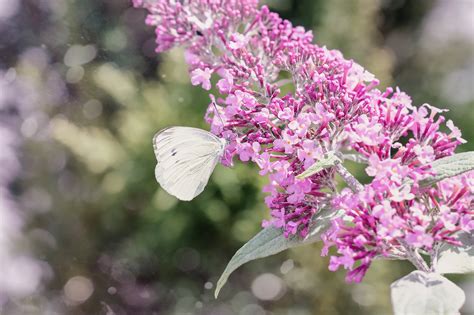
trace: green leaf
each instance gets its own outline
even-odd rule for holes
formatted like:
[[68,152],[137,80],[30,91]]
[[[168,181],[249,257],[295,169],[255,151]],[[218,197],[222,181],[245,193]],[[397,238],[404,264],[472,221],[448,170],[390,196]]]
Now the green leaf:
[[333,167],[336,163],[340,163],[341,161],[336,155],[336,151],[329,151],[331,152],[327,152],[325,158],[322,159],[316,162],[312,165],[306,170],[302,173],[296,176],[297,179],[303,179],[311,176],[317,173],[326,168]]
[[430,186],[444,179],[451,177],[456,176],[474,169],[474,151],[457,154],[443,158],[437,160],[432,163],[432,167],[435,173],[435,175],[422,181],[421,181],[420,185],[424,187]]
[[215,295],[216,299],[220,291],[227,281],[230,274],[242,265],[250,261],[270,256],[278,253],[290,248],[315,242],[320,240],[320,236],[330,225],[331,219],[341,214],[327,209],[322,209],[313,219],[308,236],[304,239],[297,236],[284,237],[282,229],[271,227],[265,228],[256,235],[238,250],[231,259],[218,281],[216,286]]
[[474,272],[474,237],[471,233],[463,232],[457,233],[458,240],[463,244],[460,246],[455,246],[444,243],[439,250],[438,258],[435,271],[441,274],[452,273],[470,273]]
[[439,274],[433,273],[428,273],[421,271],[413,271],[413,272],[391,284],[391,292],[392,304],[395,315],[418,314],[442,315],[451,314],[459,314],[459,310],[465,302],[465,295],[462,289],[457,286],[452,282]]

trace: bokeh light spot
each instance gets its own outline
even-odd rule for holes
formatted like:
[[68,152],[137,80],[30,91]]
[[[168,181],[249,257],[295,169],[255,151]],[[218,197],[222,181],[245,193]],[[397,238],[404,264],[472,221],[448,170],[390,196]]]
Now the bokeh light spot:
[[263,300],[276,300],[280,298],[284,292],[284,288],[283,283],[281,279],[275,275],[270,273],[264,273],[255,278],[251,286],[252,292],[258,299]]
[[166,211],[172,208],[178,203],[178,199],[172,196],[162,189],[158,189],[156,193],[153,198],[153,203],[155,207],[159,210],[164,211]]
[[110,295],[115,295],[117,293],[117,289],[114,287],[112,286],[108,288],[107,291]]
[[38,127],[38,123],[35,117],[27,117],[23,122],[21,126],[21,131],[22,135],[29,138],[30,137],[34,136],[37,131]]
[[96,118],[100,116],[102,113],[103,107],[101,102],[95,99],[92,99],[83,104],[83,113],[84,117],[91,120]]
[[69,68],[66,74],[66,81],[71,84],[73,84],[77,83],[81,81],[84,75],[84,68],[80,66],[75,66],[70,68]]
[[115,172],[111,172],[106,175],[103,180],[102,185],[103,189],[107,192],[111,194],[119,193],[124,187],[125,185],[125,179],[119,173]]
[[265,311],[260,305],[256,304],[250,304],[245,306],[240,310],[239,315],[265,315],[266,313]]
[[11,17],[17,13],[19,8],[20,4],[18,0],[0,0],[0,21],[9,19]]
[[72,45],[67,51],[64,57],[64,64],[70,67],[74,67],[83,65],[88,63],[93,60],[96,56],[97,50],[94,45],[84,45],[86,46],[78,45]]
[[118,52],[124,49],[127,45],[127,37],[125,33],[120,29],[115,29],[105,34],[105,46],[110,50],[116,52]]
[[285,261],[281,264],[280,271],[282,274],[286,274],[294,268],[294,261],[291,259],[289,259]]
[[64,294],[68,301],[72,304],[80,304],[84,302],[89,299],[95,289],[91,280],[85,277],[81,276],[74,276],[68,280],[64,287]]
[[351,294],[352,292],[352,299],[357,303],[363,306],[370,306],[374,304],[375,302],[376,296],[375,292],[374,287],[368,284],[361,283],[353,287]]

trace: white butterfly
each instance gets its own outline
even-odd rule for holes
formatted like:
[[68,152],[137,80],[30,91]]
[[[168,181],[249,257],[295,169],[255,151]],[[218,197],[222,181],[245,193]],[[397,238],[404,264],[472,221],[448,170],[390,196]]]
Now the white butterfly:
[[154,136],[153,141],[154,150],[157,160],[157,164],[155,170],[155,177],[164,190],[181,200],[189,201],[201,193],[206,185],[217,163],[218,163],[224,152],[226,141],[205,130],[188,127],[170,127],[160,131]]

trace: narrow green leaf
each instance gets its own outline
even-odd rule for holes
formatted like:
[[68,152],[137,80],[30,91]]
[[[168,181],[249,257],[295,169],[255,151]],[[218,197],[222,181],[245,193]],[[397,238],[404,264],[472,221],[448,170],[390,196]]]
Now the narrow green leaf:
[[306,170],[302,173],[296,176],[297,179],[303,179],[311,176],[317,173],[326,168],[333,167],[336,163],[340,163],[341,161],[336,155],[336,151],[329,151],[331,152],[327,152],[325,158],[319,160],[312,165]]
[[308,236],[304,239],[297,236],[285,237],[282,230],[272,227],[265,228],[256,235],[238,250],[231,259],[218,281],[216,286],[215,295],[216,299],[220,291],[227,281],[230,274],[242,265],[250,261],[270,256],[278,253],[290,248],[315,242],[320,240],[320,236],[330,225],[330,220],[340,214],[328,209],[323,209],[314,217]]
[[461,153],[450,156],[443,158],[437,160],[432,163],[432,167],[435,173],[435,175],[422,181],[420,185],[424,187],[430,186],[444,179],[451,177],[456,176],[474,169],[474,150],[469,152]]

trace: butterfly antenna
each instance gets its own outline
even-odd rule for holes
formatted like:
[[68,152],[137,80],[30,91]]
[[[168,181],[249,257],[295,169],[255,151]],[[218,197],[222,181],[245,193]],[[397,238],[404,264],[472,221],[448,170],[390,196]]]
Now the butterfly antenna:
[[215,101],[212,101],[212,103],[215,109],[215,112],[218,116],[221,122],[223,127],[225,126],[223,125],[225,125],[223,120],[219,112],[216,104]]

